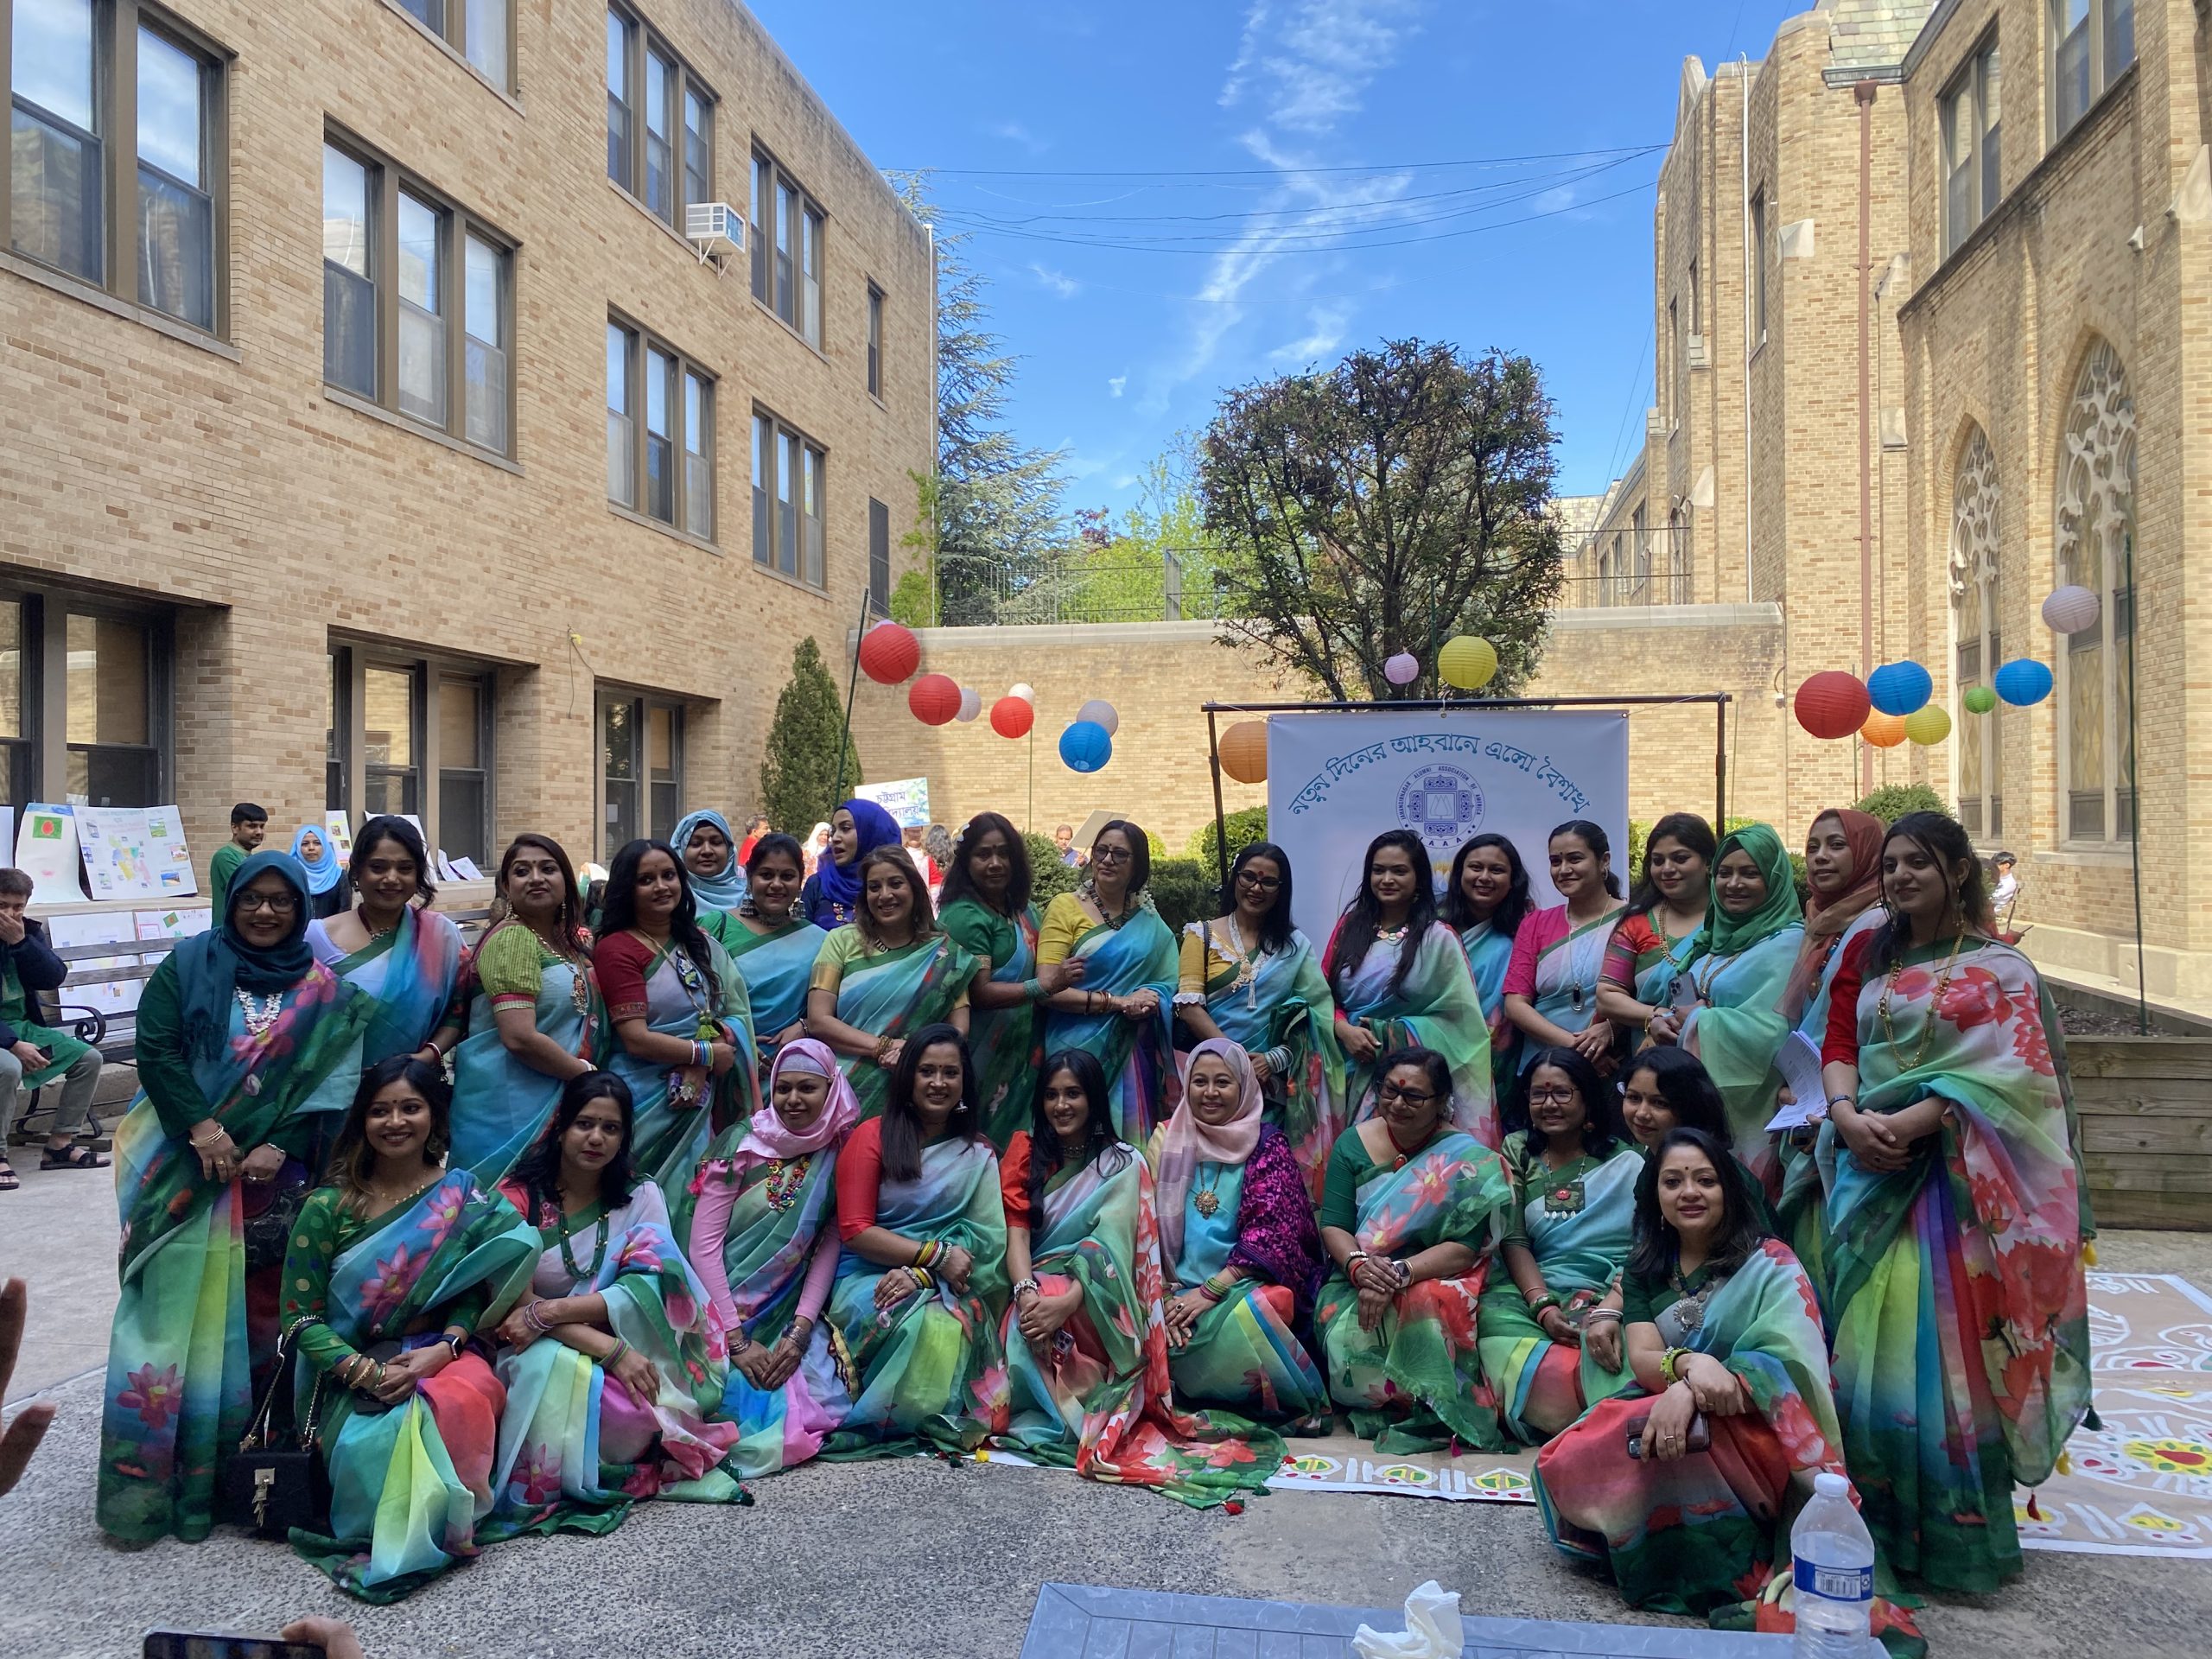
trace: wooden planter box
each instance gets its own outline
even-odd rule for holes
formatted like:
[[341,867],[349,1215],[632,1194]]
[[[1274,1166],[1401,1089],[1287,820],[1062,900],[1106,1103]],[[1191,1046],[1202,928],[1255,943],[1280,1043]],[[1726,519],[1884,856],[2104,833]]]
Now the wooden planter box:
[[2212,1038],[2152,1037],[2069,1037],[2067,1046],[2082,1135],[2083,1154],[2094,1211],[2099,1226],[2212,1231]]

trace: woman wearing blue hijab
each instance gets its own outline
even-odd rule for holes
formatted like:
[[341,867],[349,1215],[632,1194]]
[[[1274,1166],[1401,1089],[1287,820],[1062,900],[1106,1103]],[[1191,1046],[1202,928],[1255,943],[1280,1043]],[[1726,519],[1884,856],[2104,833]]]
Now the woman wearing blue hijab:
[[800,909],[804,917],[826,931],[855,921],[860,907],[861,884],[858,871],[861,858],[878,847],[900,844],[899,827],[882,807],[855,798],[842,804],[832,817],[830,841],[823,861],[802,890]]
[[327,918],[345,908],[344,866],[329,841],[327,831],[316,826],[302,824],[296,833],[290,853],[306,874],[309,918]]
[[747,880],[736,859],[736,844],[726,817],[711,809],[689,812],[676,825],[669,842],[682,861],[696,903],[698,920],[703,931],[729,945],[728,928],[734,925],[730,914],[746,899]]

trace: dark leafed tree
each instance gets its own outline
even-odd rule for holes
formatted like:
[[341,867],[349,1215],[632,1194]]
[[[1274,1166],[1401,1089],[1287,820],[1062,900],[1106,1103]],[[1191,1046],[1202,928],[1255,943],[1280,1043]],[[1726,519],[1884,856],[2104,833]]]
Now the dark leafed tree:
[[1433,668],[1434,646],[1460,632],[1489,639],[1500,656],[1494,693],[1515,690],[1532,671],[1562,578],[1560,533],[1547,508],[1555,473],[1554,409],[1532,360],[1494,351],[1469,362],[1450,346],[1405,340],[1351,354],[1332,370],[1258,382],[1228,395],[1203,440],[1199,479],[1207,531],[1217,537],[1230,638],[1258,645],[1300,669],[1338,701],[1394,696],[1382,666],[1393,652],[1410,650]]
[[[760,772],[760,807],[774,829],[804,838],[815,823],[827,821],[838,804],[863,779],[859,755],[851,745],[841,745],[845,715],[838,687],[823,661],[815,639],[808,636],[795,647],[791,679],[779,696],[767,737]],[[841,746],[843,755],[842,777],[838,776]]]

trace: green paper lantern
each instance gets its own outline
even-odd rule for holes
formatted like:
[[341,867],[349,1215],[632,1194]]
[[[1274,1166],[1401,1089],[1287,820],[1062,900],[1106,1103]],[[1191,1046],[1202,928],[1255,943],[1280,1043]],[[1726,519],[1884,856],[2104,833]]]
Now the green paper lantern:
[[1996,709],[1999,700],[1994,690],[1987,686],[1976,685],[1967,687],[1963,693],[1963,704],[1967,712],[1977,715],[1987,714]]

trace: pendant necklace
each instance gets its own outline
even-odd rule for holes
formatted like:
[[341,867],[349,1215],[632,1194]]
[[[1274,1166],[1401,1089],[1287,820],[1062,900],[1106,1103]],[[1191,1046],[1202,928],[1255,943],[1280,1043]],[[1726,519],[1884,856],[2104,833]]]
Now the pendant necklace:
[[[1964,928],[1955,937],[1949,952],[1939,972],[1918,1044],[1910,1063],[1900,1068],[1903,1072],[1916,1071],[1927,1055],[1938,1020],[1940,1006],[1952,980],[1954,966],[1963,945]],[[1891,998],[1904,966],[1902,958],[1890,968],[1878,1009],[1886,1043],[1893,1048],[1897,1045],[1891,1015]]]
[[[1232,911],[1228,919],[1232,947],[1238,963],[1237,976],[1232,988],[1244,988],[1248,1010],[1256,1009],[1256,963],[1261,952],[1249,950],[1243,939],[1236,913]],[[1211,1210],[1202,1213],[1211,1214]]]
[[1193,1206],[1202,1217],[1211,1218],[1220,1208],[1220,1201],[1215,1188],[1217,1185],[1221,1166],[1218,1163],[1209,1166],[1212,1173],[1212,1179],[1195,1191],[1192,1200]]
[[397,918],[390,925],[382,928],[372,928],[368,921],[365,905],[357,905],[353,912],[371,944],[396,931],[399,924]]
[[1433,1129],[1413,1147],[1408,1147],[1399,1141],[1393,1128],[1386,1121],[1384,1124],[1386,1134],[1395,1154],[1391,1168],[1395,1171],[1402,1168],[1411,1157],[1421,1150],[1433,1136]]
[[1673,1311],[1684,1335],[1694,1333],[1701,1327],[1707,1304],[1722,1280],[1719,1276],[1710,1277],[1694,1294],[1689,1287],[1677,1261],[1669,1281],[1680,1298]]
[[584,1017],[589,1014],[591,994],[588,965],[579,950],[575,955],[533,928],[532,931],[543,948],[570,968],[571,973],[570,1000],[578,1014]]

